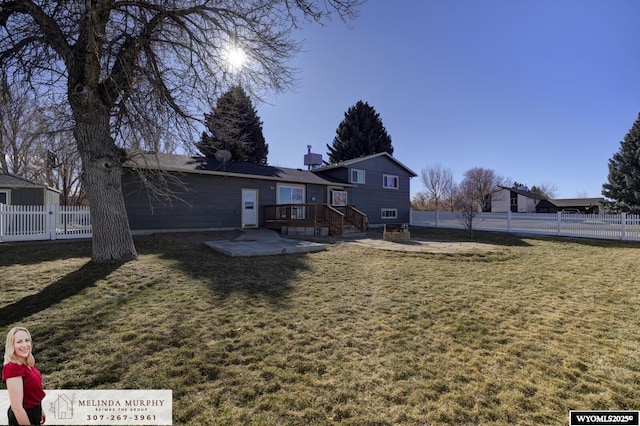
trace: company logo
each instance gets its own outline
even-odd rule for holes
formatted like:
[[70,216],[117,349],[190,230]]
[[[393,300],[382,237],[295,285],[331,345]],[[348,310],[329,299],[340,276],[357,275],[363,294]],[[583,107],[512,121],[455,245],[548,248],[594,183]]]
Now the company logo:
[[53,415],[55,419],[62,420],[68,420],[73,419],[74,409],[74,404],[75,394],[72,394],[70,398],[66,393],[59,393],[57,398],[50,404],[50,411]]

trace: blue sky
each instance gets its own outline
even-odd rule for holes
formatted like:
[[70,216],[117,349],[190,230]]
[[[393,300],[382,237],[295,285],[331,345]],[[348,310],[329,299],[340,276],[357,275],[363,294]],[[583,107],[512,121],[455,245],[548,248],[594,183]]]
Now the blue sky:
[[[607,164],[640,112],[640,58],[638,54],[640,2],[636,0],[369,0],[349,28],[337,18],[324,27],[309,24],[294,35],[304,42],[304,50],[290,64],[299,70],[297,87],[286,93],[272,96],[256,104],[269,150],[269,165],[302,168],[307,145],[327,159],[326,144],[331,144],[346,110],[361,99],[374,107],[391,137],[396,158],[417,173],[436,162],[452,170],[458,183],[465,171],[476,166],[495,170],[498,174],[527,185],[555,184],[557,198],[598,197],[607,178]],[[411,194],[424,189],[418,176],[411,181]]]

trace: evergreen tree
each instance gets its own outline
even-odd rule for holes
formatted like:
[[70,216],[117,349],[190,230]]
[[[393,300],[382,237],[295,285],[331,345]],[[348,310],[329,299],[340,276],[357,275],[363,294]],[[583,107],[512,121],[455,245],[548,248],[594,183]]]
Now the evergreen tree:
[[620,144],[620,149],[609,161],[608,183],[603,184],[603,189],[602,194],[608,199],[607,208],[612,212],[626,212],[635,214],[640,213],[640,113],[638,119],[634,122],[633,126]]
[[357,158],[362,156],[385,152],[392,154],[393,150],[391,139],[382,123],[381,119],[378,113],[366,102],[359,101],[344,114],[345,118],[338,126],[332,146],[327,143],[329,163],[337,163],[341,161]]
[[267,164],[268,146],[265,141],[262,131],[262,123],[251,100],[242,87],[234,86],[220,97],[217,102],[216,107],[211,114],[205,114],[205,122],[209,134],[203,132],[200,142],[196,143],[197,148],[207,157],[214,157],[216,150],[228,150],[232,155],[233,160],[242,161],[259,164]]

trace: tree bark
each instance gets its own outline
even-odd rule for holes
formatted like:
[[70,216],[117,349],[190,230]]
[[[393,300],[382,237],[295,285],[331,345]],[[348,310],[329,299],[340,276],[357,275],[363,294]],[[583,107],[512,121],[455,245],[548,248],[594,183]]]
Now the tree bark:
[[82,180],[90,205],[93,232],[92,247],[92,260],[96,262],[127,261],[137,259],[137,254],[130,230],[121,186],[122,166],[126,158],[126,152],[115,144],[110,132],[109,111],[98,99],[93,99],[92,93],[70,93],[70,98],[75,120],[74,135],[82,161]]

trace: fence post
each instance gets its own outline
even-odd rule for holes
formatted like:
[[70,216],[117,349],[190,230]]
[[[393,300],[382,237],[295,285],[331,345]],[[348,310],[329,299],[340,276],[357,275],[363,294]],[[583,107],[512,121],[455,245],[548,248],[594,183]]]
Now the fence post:
[[562,214],[561,212],[557,212],[557,234],[560,235],[561,235],[561,222]]
[[512,222],[512,214],[510,209],[508,210],[507,211],[507,232],[510,233],[511,233],[512,225],[511,220]]
[[57,216],[57,210],[55,205],[51,204],[46,206],[48,211],[48,214],[46,219],[47,223],[47,229],[49,236],[49,240],[56,240]]
[[627,216],[626,212],[622,212],[621,215],[621,240],[626,240],[626,226]]
[[438,227],[439,219],[439,210],[436,210],[435,223],[435,227]]
[[0,203],[0,242],[1,240],[2,242],[5,231],[5,218],[6,214],[4,212],[6,205],[2,203]]

